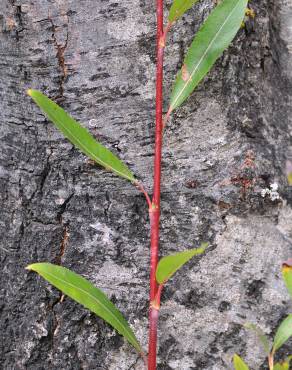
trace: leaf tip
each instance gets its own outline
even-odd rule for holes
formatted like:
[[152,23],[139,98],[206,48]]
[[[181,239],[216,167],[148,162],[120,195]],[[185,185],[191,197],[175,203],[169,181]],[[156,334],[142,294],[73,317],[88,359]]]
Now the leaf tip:
[[27,89],[26,94],[27,92],[27,96],[28,94],[31,98],[33,91],[32,89]]
[[25,269],[29,271],[33,270],[32,269],[32,266],[34,265],[31,264],[25,267]]

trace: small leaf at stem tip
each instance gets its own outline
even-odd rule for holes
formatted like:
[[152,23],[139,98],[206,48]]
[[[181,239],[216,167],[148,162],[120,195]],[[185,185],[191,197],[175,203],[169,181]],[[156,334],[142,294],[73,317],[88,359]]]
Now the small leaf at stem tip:
[[46,280],[65,294],[91,311],[108,323],[127,339],[140,354],[143,353],[142,348],[126,320],[121,313],[100,289],[96,288],[93,284],[81,276],[61,266],[48,263],[35,263],[26,267],[27,270],[31,270],[36,272]]
[[246,323],[244,326],[244,327],[253,331],[254,331],[262,345],[267,355],[269,355],[271,347],[271,345],[268,338],[267,337],[260,328],[255,325],[251,323]]
[[105,168],[112,171],[118,175],[134,183],[136,180],[134,176],[128,167],[110,151],[105,147],[95,140],[95,138],[89,133],[87,129],[83,127],[68,114],[58,105],[42,93],[36,90],[28,89],[27,93],[55,125],[71,143],[77,147],[82,152],[94,161]]
[[282,268],[282,273],[284,281],[289,292],[292,298],[292,259],[289,259],[283,263]]
[[291,314],[285,319],[284,319],[277,330],[274,340],[272,352],[275,353],[292,335],[292,314]]
[[178,269],[179,269],[193,257],[202,254],[205,250],[208,244],[203,242],[200,248],[192,249],[181,252],[161,258],[158,264],[156,272],[156,279],[159,284],[163,284],[171,278]]
[[[213,10],[196,35],[188,51],[184,61],[182,70],[177,75],[172,91],[170,101],[170,106],[168,112],[168,116],[173,110],[177,108],[186,100],[196,87],[209,71],[215,62],[222,54],[232,41],[240,27],[245,15],[245,12],[248,0],[222,0],[218,6]],[[177,3],[184,3],[183,0]]]
[[199,1],[197,0],[174,0],[170,9],[169,14],[168,21],[170,22],[174,22],[180,17],[187,11],[196,3]]
[[235,354],[233,358],[233,362],[234,368],[236,370],[249,370],[249,368],[246,364],[241,358],[241,357],[236,354]]

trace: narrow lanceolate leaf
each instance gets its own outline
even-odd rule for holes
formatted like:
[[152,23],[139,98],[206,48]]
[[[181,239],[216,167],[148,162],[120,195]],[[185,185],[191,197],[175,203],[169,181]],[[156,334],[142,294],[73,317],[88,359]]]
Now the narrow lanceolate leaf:
[[271,345],[268,338],[267,337],[260,328],[255,325],[251,323],[248,323],[244,325],[244,327],[253,331],[254,331],[262,345],[267,355],[269,355],[271,347]]
[[233,362],[234,368],[236,370],[249,370],[249,368],[246,364],[241,358],[241,357],[236,354],[235,354],[233,358]]
[[169,15],[168,20],[170,23],[174,22],[179,18],[196,3],[199,1],[197,0],[174,0],[169,12]]
[[287,287],[288,290],[292,298],[292,259],[290,259],[283,263],[282,268],[282,272],[283,278]]
[[120,160],[110,151],[102,145],[96,141],[94,137],[83,127],[69,115],[59,106],[40,92],[35,90],[28,90],[28,94],[63,134],[68,139],[87,156],[102,166],[114,172],[118,175],[132,182],[136,182],[134,176],[126,165]]
[[229,45],[235,36],[240,27],[245,14],[245,10],[247,5],[247,0],[223,0],[212,12],[198,32],[185,58],[182,69],[179,73],[174,84],[173,90],[171,95],[169,113],[181,105],[185,101],[208,72],[218,58]]
[[274,340],[273,349],[273,354],[292,336],[292,314],[290,314],[280,325],[276,333]]
[[201,247],[196,249],[192,249],[164,257],[159,261],[156,272],[156,279],[159,284],[163,284],[171,278],[175,272],[179,269],[193,257],[202,254],[205,250],[208,244],[204,243]]
[[54,286],[63,292],[63,293],[84,306],[107,322],[129,341],[137,350],[139,353],[143,353],[141,347],[133,332],[125,319],[120,312],[101,290],[98,289],[86,279],[64,267],[48,263],[37,263],[27,266],[27,269],[36,272]]

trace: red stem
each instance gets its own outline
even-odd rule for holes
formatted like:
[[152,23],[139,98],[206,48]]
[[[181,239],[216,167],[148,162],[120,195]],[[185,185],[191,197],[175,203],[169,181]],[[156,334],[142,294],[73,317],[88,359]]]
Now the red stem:
[[149,348],[148,346],[149,351],[148,356],[148,370],[156,370],[156,361],[157,341],[157,330],[159,314],[159,310],[155,309],[156,308],[151,308],[150,314],[149,317],[149,331],[150,335],[149,340]]
[[160,305],[161,297],[162,290],[164,286],[164,284],[159,284],[158,287],[157,292],[155,298],[152,302],[151,304],[154,309],[155,307],[158,311],[160,309]]
[[160,306],[161,293],[163,288],[163,283],[162,285],[158,285],[157,292],[155,297],[150,303],[150,311],[149,328],[150,336],[149,345],[148,366],[148,370],[156,370],[156,363],[157,341],[157,331],[159,314]]
[[149,209],[149,212],[152,208],[152,202],[149,196],[142,183],[141,183],[137,181],[137,182],[134,183],[137,187],[144,195],[148,205]]
[[150,211],[151,232],[150,267],[150,296],[149,319],[149,340],[148,363],[148,370],[156,370],[157,333],[157,327],[159,312],[156,308],[152,307],[152,302],[154,301],[158,287],[155,275],[158,261],[159,241],[160,215],[160,200],[161,178],[161,166],[162,138],[163,124],[162,120],[163,98],[163,64],[165,40],[163,25],[163,0],[157,0],[156,8],[157,16],[157,53],[156,76],[156,117],[155,140],[154,176],[154,186],[152,203],[152,207]]
[[269,354],[268,358],[269,366],[269,370],[273,370],[274,368],[274,353],[273,351]]

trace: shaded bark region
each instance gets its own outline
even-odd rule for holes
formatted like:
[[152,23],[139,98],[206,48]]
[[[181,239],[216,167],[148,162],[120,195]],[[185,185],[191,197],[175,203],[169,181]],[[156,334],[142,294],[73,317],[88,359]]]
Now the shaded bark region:
[[[142,196],[129,184],[89,162],[48,123],[25,94],[27,87],[37,88],[54,98],[111,150],[125,160],[150,190],[153,157],[154,125],[155,16],[152,2],[128,0],[120,1],[0,1],[0,136],[0,265],[1,277],[0,298],[0,366],[4,369],[141,369],[141,364],[135,352],[106,324],[66,298],[62,302],[59,292],[23,268],[28,264],[39,260],[59,263],[80,273],[105,290],[129,320],[143,346],[147,349],[147,318],[149,246],[149,232],[147,206]],[[291,9],[287,1],[261,1],[249,2],[257,17],[248,19],[233,44],[189,100],[172,118],[164,139],[163,167],[161,255],[197,246],[202,240],[211,243],[206,255],[190,262],[166,287],[162,300],[159,329],[158,369],[226,369],[234,352],[241,354],[252,367],[264,369],[264,356],[254,336],[243,329],[242,324],[247,321],[255,322],[271,334],[288,311],[289,299],[280,275],[280,263],[291,255],[291,188],[287,185],[286,168],[292,160],[291,131]],[[172,81],[195,31],[212,5],[211,0],[197,4],[181,21],[170,36],[165,65],[165,96],[169,96]],[[281,200],[274,202],[261,196],[261,189],[278,182]],[[288,351],[289,343],[283,349],[282,356]]]

